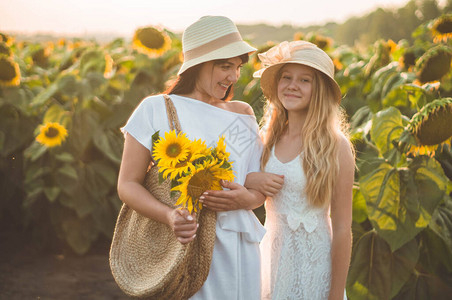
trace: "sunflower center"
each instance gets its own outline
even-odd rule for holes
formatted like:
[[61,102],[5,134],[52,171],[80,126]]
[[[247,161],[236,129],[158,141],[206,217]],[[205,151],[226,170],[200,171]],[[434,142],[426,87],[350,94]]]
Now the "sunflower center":
[[415,53],[411,52],[412,51],[407,51],[403,56],[403,61],[406,67],[413,66],[414,66],[416,62],[416,58]]
[[1,69],[0,76],[0,80],[7,81],[9,81],[15,78],[16,74],[14,66],[7,60],[5,59],[0,59],[0,71]]
[[58,136],[59,134],[59,130],[53,127],[49,127],[46,132],[46,134],[45,132],[46,137],[50,138],[54,138]]
[[450,121],[452,118],[452,111],[447,109],[446,107],[442,107],[435,112],[429,115],[428,119],[423,120],[418,126],[416,132],[416,136],[422,145],[437,145],[443,142],[452,137],[452,126],[450,126]]
[[166,153],[169,157],[174,158],[181,154],[182,149],[180,145],[177,143],[173,143],[167,146]]
[[33,62],[40,66],[45,66],[48,62],[48,58],[46,54],[46,52],[44,48],[41,48],[32,54],[32,58]]
[[445,20],[437,25],[436,30],[442,34],[451,33],[452,33],[452,19],[450,20]]
[[194,199],[199,199],[203,192],[211,188],[213,182],[215,178],[212,173],[208,170],[202,170],[194,175],[189,181],[187,187],[187,191],[188,195],[192,197]]
[[157,30],[153,28],[145,28],[138,32],[137,37],[145,47],[153,49],[157,49],[161,48],[164,44],[165,41],[163,35]]
[[429,82],[441,79],[443,76],[449,72],[452,58],[452,52],[446,47],[440,47],[426,53],[424,57],[423,63],[419,72],[419,80],[423,83]]

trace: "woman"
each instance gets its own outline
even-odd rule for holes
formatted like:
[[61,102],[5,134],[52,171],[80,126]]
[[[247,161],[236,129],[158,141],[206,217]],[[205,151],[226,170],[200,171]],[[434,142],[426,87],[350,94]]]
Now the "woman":
[[[248,173],[259,170],[260,155],[262,148],[257,131],[258,127],[251,107],[244,102],[227,101],[233,84],[238,80],[241,65],[247,62],[248,55],[256,50],[243,41],[235,25],[226,17],[208,16],[200,19],[185,30],[182,38],[184,59],[175,84],[167,91],[176,109],[182,130],[190,139],[202,139],[209,146],[214,145],[220,136],[225,136],[225,140],[236,177],[235,182],[224,182],[223,186],[227,188],[222,199],[226,209],[217,213],[216,238],[210,272],[202,288],[190,299],[260,299],[260,280],[259,243],[263,235],[264,231],[251,209],[260,206],[264,200],[264,196],[260,193],[242,186]],[[125,142],[118,182],[118,192],[122,201],[142,215],[170,226],[181,243],[190,243],[196,236],[197,225],[194,216],[189,214],[187,210],[176,209],[162,204],[151,195],[142,185],[143,180],[152,154],[152,136],[157,130],[162,135],[170,130],[165,110],[164,99],[161,94],[144,99],[136,109],[124,127]]]
[[267,232],[261,244],[262,264],[262,299],[343,299],[351,251],[352,191],[354,172],[354,151],[344,132],[339,105],[341,98],[340,88],[334,79],[334,65],[328,55],[315,45],[304,41],[282,42],[259,56],[265,67],[253,75],[261,78],[261,88],[269,103],[264,124],[265,134],[262,167],[263,173],[253,173],[248,176],[245,186],[259,190],[267,196],[265,225]]

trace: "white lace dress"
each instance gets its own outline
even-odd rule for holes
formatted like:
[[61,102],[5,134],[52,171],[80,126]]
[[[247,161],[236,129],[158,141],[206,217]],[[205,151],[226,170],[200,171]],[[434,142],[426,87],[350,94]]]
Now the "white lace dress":
[[302,192],[306,182],[305,176],[301,166],[300,155],[288,163],[282,163],[276,158],[273,149],[264,171],[284,175],[285,182],[280,192],[272,199],[268,199],[265,204],[266,212],[265,228],[268,230],[260,245],[261,253],[262,281],[262,299],[298,299],[321,300],[328,298],[331,274],[331,225],[327,208],[321,209],[310,206]]

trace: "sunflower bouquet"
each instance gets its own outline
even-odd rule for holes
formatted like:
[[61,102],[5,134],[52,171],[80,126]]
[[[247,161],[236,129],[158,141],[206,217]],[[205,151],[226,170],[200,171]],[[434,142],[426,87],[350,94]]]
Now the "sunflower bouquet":
[[159,173],[162,180],[170,178],[172,186],[172,192],[180,192],[180,196],[175,205],[186,209],[191,213],[202,209],[202,205],[199,201],[200,196],[207,190],[221,190],[220,180],[233,180],[234,176],[232,168],[232,162],[229,161],[229,154],[226,150],[225,137],[223,136],[219,138],[216,147],[207,147],[202,139],[194,140],[189,140],[183,132],[178,134],[174,130],[166,132],[164,137],[160,137],[158,131],[153,137],[153,155],[159,169]]

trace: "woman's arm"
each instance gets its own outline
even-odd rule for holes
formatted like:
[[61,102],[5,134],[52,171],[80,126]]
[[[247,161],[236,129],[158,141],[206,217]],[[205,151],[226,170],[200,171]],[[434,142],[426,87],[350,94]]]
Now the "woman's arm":
[[139,213],[144,216],[168,225],[172,228],[176,236],[181,243],[188,243],[193,240],[197,229],[197,225],[194,217],[189,214],[187,210],[181,210],[169,207],[159,201],[150,194],[142,184],[150,161],[150,153],[148,149],[142,145],[134,138],[130,134],[126,134],[123,154],[119,173],[117,190],[120,199],[130,207]]
[[351,253],[352,239],[351,227],[352,221],[352,205],[354,173],[355,167],[354,158],[348,142],[345,138],[341,138],[339,150],[339,171],[335,186],[331,203],[332,236],[332,245],[331,254],[332,262],[331,285],[329,300],[343,299],[346,282],[349,266]]
[[252,189],[248,189],[237,183],[221,180],[221,185],[229,190],[210,190],[205,192],[200,198],[200,202],[206,207],[214,211],[228,211],[242,209],[250,210],[261,206],[265,200],[265,196],[261,193]]

